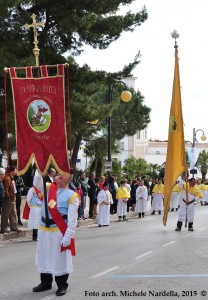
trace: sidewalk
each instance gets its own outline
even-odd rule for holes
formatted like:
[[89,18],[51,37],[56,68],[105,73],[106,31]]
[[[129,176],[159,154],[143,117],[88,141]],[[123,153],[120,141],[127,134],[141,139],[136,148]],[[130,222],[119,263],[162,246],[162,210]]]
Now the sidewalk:
[[[31,237],[32,239],[32,230],[27,228],[27,220],[22,219],[23,226],[19,226],[18,224],[18,228],[22,230],[20,233],[14,232],[7,233],[3,234],[0,234],[0,241],[12,240],[18,238],[27,238]],[[78,220],[77,223],[77,227],[81,227],[97,224],[97,218],[93,219]],[[129,219],[137,217],[139,215],[136,213],[137,212],[131,211],[127,213],[127,219]],[[113,222],[118,221],[118,217],[116,213],[115,215],[110,215],[110,222]],[[85,216],[88,217],[89,209],[89,203],[87,199],[87,202],[85,212]],[[24,196],[22,198],[21,210],[23,211],[25,204],[25,202],[26,200]],[[148,215],[150,212],[151,207],[150,206],[150,199],[148,199],[147,212]]]

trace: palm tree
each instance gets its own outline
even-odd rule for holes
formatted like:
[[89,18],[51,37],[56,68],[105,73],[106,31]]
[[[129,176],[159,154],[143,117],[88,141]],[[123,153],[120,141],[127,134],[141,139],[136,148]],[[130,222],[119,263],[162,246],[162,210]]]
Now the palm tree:
[[208,151],[207,153],[204,149],[199,155],[196,165],[200,170],[202,175],[202,179],[204,183],[206,179],[206,176],[208,168]]

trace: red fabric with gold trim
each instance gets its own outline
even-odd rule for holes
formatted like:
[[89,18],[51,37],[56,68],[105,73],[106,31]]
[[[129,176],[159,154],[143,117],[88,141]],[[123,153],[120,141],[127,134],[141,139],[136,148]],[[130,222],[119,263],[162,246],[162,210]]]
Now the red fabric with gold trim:
[[[26,201],[23,212],[22,217],[24,219],[28,220],[29,218],[30,211],[30,207],[28,205],[27,201]],[[34,186],[33,187],[34,189],[37,195],[37,196],[40,200],[42,203],[44,196],[43,198],[43,194]]]
[[33,159],[41,175],[45,175],[50,164],[52,162],[59,173],[66,174],[68,175],[70,170],[67,153],[66,131],[65,120],[65,86],[64,65],[57,65],[57,76],[48,76],[47,71],[47,66],[41,66],[40,70],[43,77],[33,78],[31,67],[26,67],[25,69],[26,77],[17,77],[17,73],[15,68],[10,68],[10,73],[13,95],[13,100],[15,116],[16,135],[18,171],[20,175],[25,173],[30,165]]
[[[57,191],[58,187],[56,183],[52,183],[48,194],[48,209],[54,221],[63,235],[64,235],[66,230],[67,230],[67,225],[59,212],[57,208],[56,199],[57,195]],[[71,250],[72,257],[76,255],[75,246],[75,242],[74,238],[71,238],[71,242],[69,246],[65,247],[61,246],[61,252],[67,250]]]

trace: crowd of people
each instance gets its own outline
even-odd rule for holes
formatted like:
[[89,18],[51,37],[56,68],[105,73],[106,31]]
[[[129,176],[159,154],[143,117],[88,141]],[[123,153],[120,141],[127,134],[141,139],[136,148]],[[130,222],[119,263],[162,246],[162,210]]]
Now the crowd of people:
[[[68,286],[67,282],[69,274],[73,271],[72,260],[72,256],[75,255],[75,247],[74,236],[78,220],[85,220],[86,218],[97,219],[97,223],[99,227],[110,226],[110,215],[117,214],[119,223],[127,220],[127,214],[130,210],[134,211],[138,214],[138,218],[144,218],[147,210],[147,202],[149,197],[151,200],[152,215],[161,214],[163,210],[164,200],[164,183],[161,177],[153,180],[147,180],[147,176],[137,176],[130,182],[124,178],[118,182],[118,178],[115,174],[109,177],[105,176],[96,177],[94,172],[87,178],[85,172],[81,172],[76,182],[73,182],[72,176],[66,176],[58,174],[54,168],[50,168],[47,175],[43,178],[36,170],[33,180],[33,185],[27,192],[25,205],[22,218],[28,220],[27,226],[33,230],[32,239],[37,242],[36,263],[40,276],[40,284],[33,288],[33,292],[39,292],[51,289],[54,276],[58,288],[56,292],[56,296],[61,296],[66,293]],[[0,167],[0,197],[1,231],[2,234],[12,231],[18,232],[22,231],[17,227],[23,225],[21,217],[21,204],[22,192],[25,186],[22,177],[17,176],[17,171],[15,166],[11,166],[6,169]],[[180,179],[174,186],[170,203],[170,211],[178,210],[178,219],[175,231],[180,231],[184,222],[188,223],[188,230],[193,232],[194,210],[197,201],[204,205],[208,203],[208,190],[206,185],[199,179],[192,178],[186,181]],[[86,209],[87,199],[89,200],[89,209]],[[89,215],[85,215],[88,211]]]

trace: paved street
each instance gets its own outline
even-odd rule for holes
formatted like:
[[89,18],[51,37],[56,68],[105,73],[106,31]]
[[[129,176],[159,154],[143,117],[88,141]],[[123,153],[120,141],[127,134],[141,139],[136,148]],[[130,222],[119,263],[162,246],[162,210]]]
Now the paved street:
[[[188,232],[186,227],[180,232],[174,231],[177,220],[177,212],[170,212],[166,228],[162,223],[162,216],[157,215],[153,216],[149,215],[143,219],[132,218],[127,222],[112,222],[110,226],[100,228],[95,225],[77,228],[77,255],[74,259],[74,272],[69,279],[70,290],[62,299],[78,300],[99,299],[202,299],[208,298],[205,294],[208,293],[208,222],[207,218],[208,212],[208,207],[197,206],[194,228],[194,232]],[[31,292],[33,286],[39,284],[39,276],[34,265],[36,244],[27,238],[0,242],[0,276],[1,288],[0,299],[13,300],[23,300],[34,299],[45,300],[56,299],[55,293],[56,287],[54,283],[52,290],[37,294]]]

